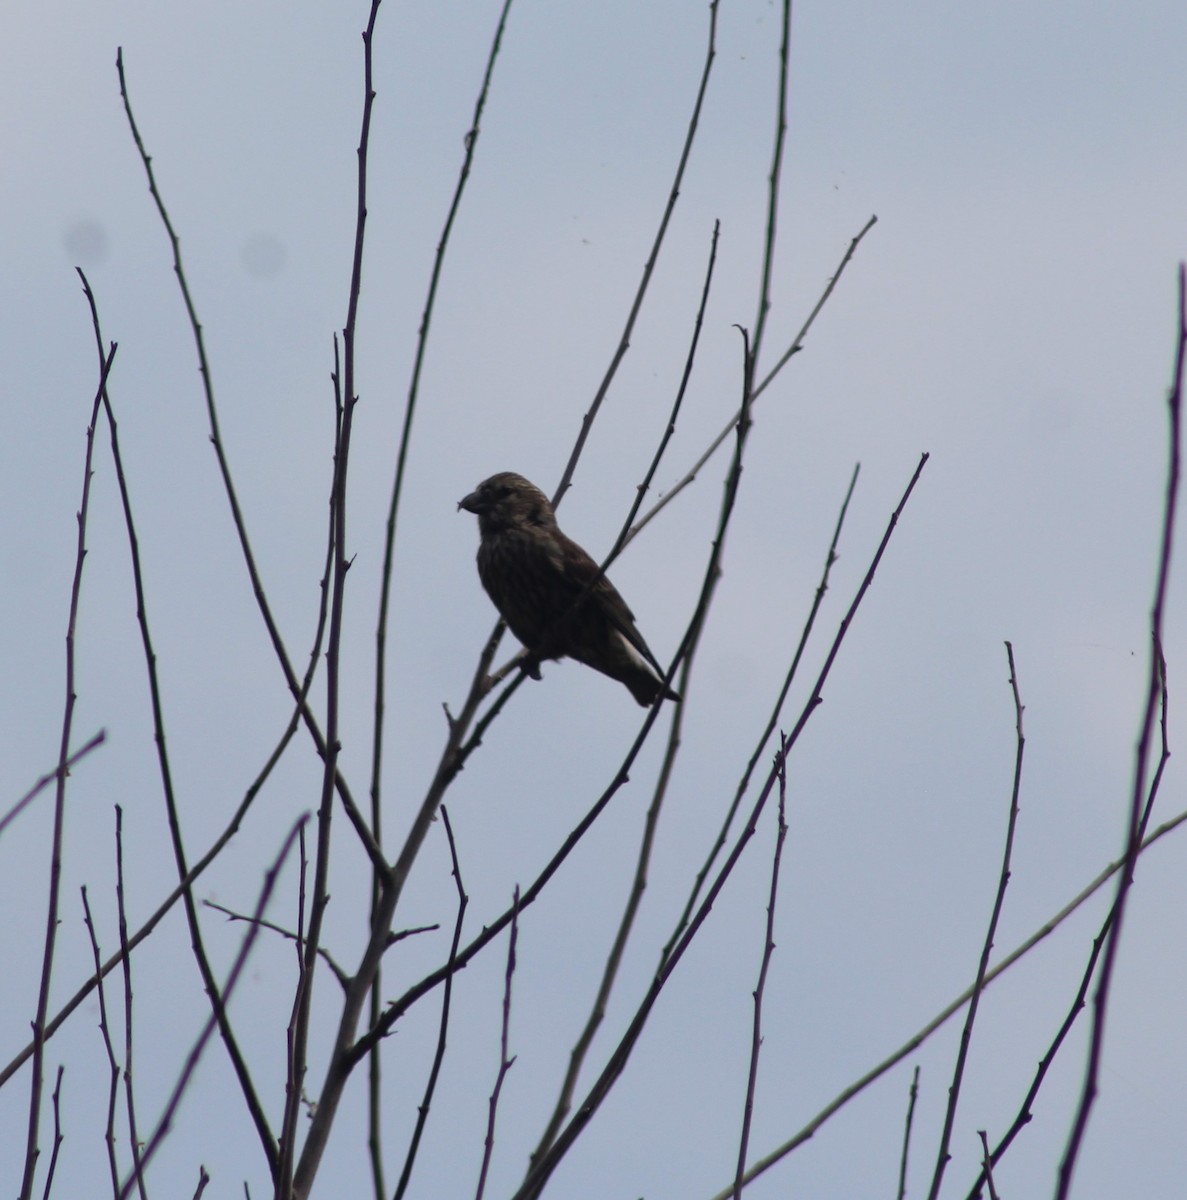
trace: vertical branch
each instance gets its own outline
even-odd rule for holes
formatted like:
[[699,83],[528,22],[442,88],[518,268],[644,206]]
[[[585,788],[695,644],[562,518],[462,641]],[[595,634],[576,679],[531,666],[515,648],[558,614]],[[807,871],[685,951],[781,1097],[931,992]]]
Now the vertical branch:
[[[297,981],[286,1031],[286,1120],[290,1105],[298,1110],[302,1097],[302,1086],[297,1071],[296,1040],[301,998],[305,993],[307,976],[305,925],[307,907],[306,890],[308,864],[305,831],[302,827],[299,837],[299,860],[297,922],[295,941]],[[287,1191],[283,1190],[290,1173],[295,1148],[282,1132],[280,1183],[277,1189],[278,1200],[286,1200]]]
[[[444,1056],[451,1007],[453,976],[452,971],[444,985],[437,1047],[423,1097],[418,1109],[417,1120],[393,1200],[402,1200],[406,1192],[424,1128],[427,1120]],[[443,803],[440,810],[448,841],[452,866],[451,872],[458,895],[458,909],[447,963],[453,964],[456,960],[465,914],[469,900],[463,885],[455,840],[447,810]]]
[[773,855],[763,953],[757,985],[753,994],[754,1009],[749,1069],[734,1186],[734,1200],[741,1200],[757,1081],[758,1064],[762,1041],[762,1008],[770,962],[775,948],[773,935],[779,877],[783,849],[788,827],[786,823],[786,739],[781,736],[779,754],[776,761],[778,785],[777,832]]
[[[989,1182],[989,1173],[993,1165],[999,1162],[1017,1136],[1032,1118],[1032,1108],[1049,1070],[1071,1030],[1085,1006],[1085,1001],[1114,916],[1115,907],[1111,906],[1095,938],[1076,993],[1061,1025],[1040,1062],[1028,1090],[1010,1127],[997,1144],[968,1194],[970,1200],[977,1200],[982,1184]],[[1153,834],[1147,837],[1146,830],[1170,754],[1167,727],[1168,702],[1165,665],[1161,662],[1161,754],[1145,799],[1140,828],[1141,844],[1139,853],[1143,853],[1152,842],[1187,817],[1187,813],[1164,824]],[[1104,873],[1087,893],[1094,891],[1124,864],[1124,858]]]
[[756,361],[761,352],[771,301],[771,290],[780,187],[787,126],[787,105],[792,7],[791,0],[783,0],[779,82],[775,136],[768,185],[768,201],[767,220],[763,251],[763,268],[759,302],[754,331],[754,353]]
[[909,1092],[909,1098],[905,1122],[897,1193],[897,1200],[905,1200],[908,1168],[909,1149],[914,1115],[918,1094],[920,1068],[916,1064]]
[[52,1100],[54,1139],[43,1192],[43,1200],[48,1200],[51,1194],[59,1153],[64,1137],[61,1126],[60,1102],[61,1088],[64,1072],[64,1066],[59,1064],[57,1071],[55,1085],[52,1095]]
[[[117,1196],[119,1188],[119,1173],[116,1151],[115,1118],[118,1098],[119,1070],[111,1039],[104,986],[101,981],[98,987],[99,1027],[108,1063],[109,1077],[108,1098],[104,1139],[113,1192]],[[80,889],[84,913],[84,920],[97,970],[100,962],[100,950],[89,903],[87,888],[84,884]]]
[[66,691],[57,771],[51,848],[49,892],[45,936],[36,1013],[33,1023],[33,1058],[24,1169],[20,1194],[21,1200],[30,1200],[39,1153],[38,1136],[43,1087],[45,1029],[58,926],[65,811],[66,776],[65,764],[69,758],[75,700],[75,636],[86,547],[86,526],[88,517],[95,427],[103,393],[117,348],[113,342],[101,365],[100,375],[86,432],[82,497],[77,515],[77,543],[66,630],[65,677]]
[[511,1007],[511,988],[516,965],[516,950],[518,931],[519,889],[516,885],[513,897],[512,914],[503,998],[500,1043],[500,1063],[495,1082],[489,1101],[489,1112],[487,1130],[484,1142],[484,1151],[476,1193],[476,1200],[482,1200],[493,1150],[498,1103],[504,1081],[517,1056],[509,1056],[509,1027]]
[[364,51],[364,92],[360,137],[357,151],[356,222],[346,321],[343,330],[343,381],[342,410],[334,472],[334,556],[326,656],[326,753],[318,814],[313,893],[304,952],[304,970],[298,982],[292,1052],[291,1084],[286,1102],[281,1138],[283,1149],[277,1193],[286,1200],[291,1190],[298,1114],[306,1069],[316,963],[325,908],[327,903],[333,797],[340,749],[341,649],[346,577],[350,564],[347,554],[347,484],[355,407],[355,341],[367,213],[367,177],[370,128],[375,94],[373,83],[373,34],[381,0],[372,0],[367,26],[362,35]]
[[1056,1200],[1067,1200],[1076,1162],[1097,1091],[1109,995],[1130,886],[1141,842],[1141,822],[1148,758],[1162,687],[1162,634],[1165,598],[1167,591],[1180,477],[1181,419],[1185,357],[1187,353],[1187,266],[1180,263],[1177,282],[1177,338],[1172,384],[1168,397],[1168,457],[1163,522],[1155,591],[1150,623],[1151,645],[1146,700],[1135,753],[1134,776],[1125,845],[1124,867],[1118,879],[1112,925],[1108,933],[1101,971],[1093,999],[1093,1016],[1089,1054],[1077,1112],[1059,1170]]
[[997,927],[1009,879],[1013,843],[1017,819],[1025,742],[1023,730],[1023,708],[1019,692],[1012,644],[1007,640],[1006,647],[1016,721],[1016,751],[1007,831],[998,886],[964,1024],[945,1113],[945,1118],[928,1200],[938,1200],[943,1175],[950,1157],[949,1148],[972,1032],[985,982]]
[[122,806],[115,805],[116,821],[117,908],[120,946],[122,954],[125,1044],[124,1078],[130,1149],[141,1200],[147,1200],[146,1188],[140,1169],[140,1147],[135,1108],[133,1078],[133,1017],[131,963],[128,942],[124,884],[122,832]]
[[987,1131],[979,1130],[978,1135],[982,1145],[983,1156],[982,1163],[982,1170],[989,1190],[989,1200],[999,1200],[992,1173],[992,1163],[988,1144]]

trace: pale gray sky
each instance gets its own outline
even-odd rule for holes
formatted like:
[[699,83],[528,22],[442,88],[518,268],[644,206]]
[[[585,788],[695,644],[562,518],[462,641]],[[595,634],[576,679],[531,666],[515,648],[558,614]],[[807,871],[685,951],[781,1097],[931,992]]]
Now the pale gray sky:
[[[768,364],[799,328],[854,233],[879,216],[800,355],[761,399],[717,605],[702,648],[644,918],[606,1032],[618,1029],[640,992],[777,689],[809,603],[852,464],[863,466],[810,669],[814,671],[921,451],[933,455],[791,767],[789,834],[752,1152],[767,1152],[964,988],[972,977],[995,885],[1014,757],[1004,638],[1015,644],[1029,740],[1013,877],[997,942],[1004,951],[1033,930],[1119,852],[1142,689],[1164,463],[1176,262],[1187,254],[1187,10],[1180,3],[959,6],[848,1],[796,5],[788,138]],[[0,55],[0,324],[7,420],[1,476],[3,796],[14,799],[56,759],[84,428],[97,378],[89,317],[72,267],[86,268],[118,355],[111,383],[139,526],[175,766],[193,854],[219,831],[287,719],[286,697],[239,561],[211,453],[195,360],[161,231],[122,115],[113,60],[122,44],[136,113],[177,226],[206,334],[226,445],[277,614],[295,652],[312,638],[330,464],[332,335],[346,318],[363,5],[66,3],[10,10]],[[472,566],[477,530],[455,501],[488,473],[513,468],[551,489],[617,340],[665,198],[703,61],[708,10],[685,0],[547,6],[523,0],[513,9],[441,290],[422,388],[398,558],[387,786],[390,831],[407,819],[444,737],[441,701],[459,702],[494,616]],[[679,377],[715,218],[722,219],[720,258],[697,370],[657,488],[670,487],[729,415],[740,389],[737,323],[753,324],[775,94],[780,8],[763,0],[725,0],[703,125],[652,290],[561,517],[595,556],[608,546],[646,466]],[[364,794],[370,743],[371,646],[385,506],[420,309],[499,6],[469,2],[384,5],[379,22],[351,523],[346,768]],[[732,1178],[773,826],[767,819],[610,1103],[553,1182],[566,1197],[709,1197]],[[99,440],[80,630],[77,741],[104,725],[110,741],[72,778],[58,996],[73,988],[88,960],[76,889],[89,883],[107,950],[114,946],[112,804],[125,806],[129,903],[142,916],[172,882],[121,521],[104,430]],[[641,716],[619,687],[568,662],[520,692],[450,795],[475,930],[527,882],[609,779]],[[1174,835],[1142,865],[1125,933],[1099,1100],[1076,1178],[1079,1200],[1183,1195],[1185,852]],[[623,899],[659,742],[522,927],[508,1078],[489,1195],[513,1191],[556,1086]],[[976,1130],[1003,1131],[1070,999],[1104,907],[1099,901],[989,992],[974,1039],[945,1195],[963,1196],[975,1171]],[[753,1188],[753,1197],[892,1195],[911,1068],[923,1064],[909,1194],[926,1193],[956,1041],[955,1027],[933,1040]],[[453,1050],[413,1194],[471,1193],[496,1062],[501,948],[462,976]],[[716,460],[612,572],[661,659],[675,651],[708,549],[725,460]],[[215,1047],[151,1178],[156,1194],[187,1195],[204,1161],[214,1195],[266,1194],[265,1172]],[[142,1122],[150,1124],[206,1011],[180,919],[171,920],[138,960]],[[42,934],[49,805],[5,833],[0,898],[6,912],[3,1062],[27,1036]],[[246,909],[289,821],[316,802],[320,773],[300,740],[202,894]],[[105,1069],[92,1005],[50,1047],[68,1066],[59,1197],[93,1192],[103,1128],[86,1097]],[[1051,1186],[1083,1069],[1082,1023],[997,1179],[1003,1195],[1043,1195]],[[236,1006],[266,1073],[282,1066],[275,998],[292,965],[288,948],[262,944]],[[436,1020],[434,1000],[393,1040],[388,1062],[393,1158],[418,1097]],[[434,829],[399,923],[453,921],[444,837]],[[323,1170],[319,1195],[368,1194],[359,1136],[344,1121]],[[357,942],[357,855],[343,843],[329,935],[347,963]],[[1173,750],[1185,741],[1174,706],[1187,649],[1176,577],[1167,630]],[[0,1162],[20,1157],[25,1082],[0,1091]],[[388,967],[393,994],[444,952],[426,939]],[[1182,775],[1172,759],[1155,822],[1182,807]],[[240,930],[210,922],[219,962],[230,961]]]

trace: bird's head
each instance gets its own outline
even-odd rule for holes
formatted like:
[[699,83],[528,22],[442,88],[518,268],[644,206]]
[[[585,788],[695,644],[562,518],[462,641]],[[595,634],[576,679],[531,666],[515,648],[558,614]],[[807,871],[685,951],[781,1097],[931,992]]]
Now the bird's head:
[[511,472],[500,472],[480,483],[476,489],[459,502],[458,507],[479,516],[480,532],[484,535],[522,526],[555,527],[556,523],[551,504],[545,494],[523,477]]

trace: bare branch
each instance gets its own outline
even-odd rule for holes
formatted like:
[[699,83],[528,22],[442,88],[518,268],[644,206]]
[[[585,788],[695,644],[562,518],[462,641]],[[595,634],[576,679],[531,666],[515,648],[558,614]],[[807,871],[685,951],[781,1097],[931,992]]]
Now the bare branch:
[[[119,1195],[119,1171],[116,1153],[115,1119],[118,1095],[119,1067],[114,1053],[107,1011],[105,989],[100,981],[98,988],[99,1028],[108,1062],[109,1080],[107,1109],[104,1142],[106,1146],[113,1196]],[[89,904],[87,889],[85,885],[80,888],[84,914],[84,921],[97,971],[100,963],[99,944]]]
[[1025,742],[1023,730],[1023,706],[1020,698],[1012,644],[1008,640],[1005,644],[1010,672],[1009,681],[1013,697],[1016,728],[1016,750],[1006,836],[998,884],[992,911],[971,993],[947,1102],[944,1122],[928,1200],[938,1200],[944,1172],[950,1157],[949,1149],[972,1032],[985,982],[997,927],[1010,875],[1010,866],[1018,811]]
[[777,769],[778,790],[777,831],[773,854],[764,943],[758,980],[753,996],[754,1007],[749,1068],[734,1188],[734,1200],[741,1200],[757,1082],[758,1064],[762,1041],[762,1008],[770,962],[775,948],[773,935],[778,887],[783,848],[787,833],[786,812],[786,740],[781,735]]
[[1187,355],[1187,265],[1180,263],[1177,284],[1177,335],[1172,384],[1168,398],[1168,459],[1162,533],[1150,626],[1151,642],[1146,699],[1135,756],[1134,773],[1125,844],[1125,867],[1118,879],[1112,924],[1108,931],[1101,970],[1093,1000],[1093,1016],[1089,1051],[1079,1104],[1060,1167],[1056,1194],[1057,1200],[1067,1200],[1076,1162],[1097,1092],[1109,997],[1130,886],[1141,843],[1141,821],[1145,797],[1149,750],[1163,686],[1164,666],[1162,655],[1163,614],[1168,584],[1180,476],[1181,422],[1185,359]]
[[119,936],[122,957],[125,1043],[124,1078],[129,1141],[132,1161],[136,1175],[140,1200],[147,1200],[146,1186],[141,1172],[140,1147],[136,1115],[133,1080],[133,1015],[131,969],[131,957],[128,947],[123,862],[122,820],[123,816],[122,807],[116,804],[116,827],[117,905]]
[[475,1200],[482,1200],[493,1150],[498,1103],[504,1081],[517,1056],[509,1056],[509,1030],[512,982],[516,966],[516,950],[518,931],[519,889],[517,885],[514,891],[507,961],[505,973],[500,1040],[500,1063],[495,1082],[489,1101],[488,1125],[484,1142],[484,1150]]
[[61,777],[63,773],[68,774],[74,765],[105,741],[107,731],[101,730],[78,750],[68,757],[66,761],[41,777],[0,820],[0,834],[2,834],[9,824],[19,816],[50,784]]
[[905,1200],[908,1166],[909,1149],[914,1115],[918,1094],[920,1068],[916,1064],[909,1092],[908,1105],[905,1122],[900,1164],[897,1200]]
[[[418,1107],[417,1119],[393,1200],[401,1200],[406,1192],[430,1109],[445,1052],[452,998],[453,976],[452,972],[445,981],[436,1051],[421,1103]],[[455,962],[469,899],[462,882],[456,844],[447,809],[443,803],[440,810],[449,846],[452,866],[451,870],[458,896],[458,909],[450,949],[448,963]]]
[[117,349],[113,342],[101,364],[100,375],[86,432],[82,495],[77,517],[77,541],[66,634],[65,697],[56,781],[46,926],[37,1005],[33,1025],[33,1058],[24,1169],[20,1194],[22,1200],[31,1199],[39,1151],[38,1139],[43,1083],[45,1029],[58,928],[67,769],[75,703],[75,633],[80,602],[83,567],[86,554],[86,534],[89,506],[95,426],[103,392]]

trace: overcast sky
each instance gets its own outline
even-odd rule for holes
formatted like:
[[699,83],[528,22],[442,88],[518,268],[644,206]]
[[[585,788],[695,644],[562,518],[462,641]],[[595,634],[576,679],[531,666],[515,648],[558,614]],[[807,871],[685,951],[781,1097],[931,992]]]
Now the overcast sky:
[[[1015,749],[1004,640],[1013,642],[1028,734],[1021,814],[998,951],[1035,930],[1120,852],[1149,655],[1148,622],[1163,493],[1177,262],[1187,254],[1187,9],[1180,3],[1048,5],[804,1],[795,7],[786,155],[766,367],[789,345],[858,230],[878,216],[804,346],[760,400],[714,613],[699,654],[645,909],[604,1039],[628,1020],[771,706],[810,604],[851,470],[862,467],[816,638],[782,724],[789,727],[921,452],[932,455],[789,770],[789,827],[751,1154],[766,1154],[971,982],[997,880]],[[331,463],[333,341],[347,314],[365,6],[266,2],[18,4],[0,46],[0,327],[6,419],[0,489],[2,808],[56,762],[64,688],[64,638],[96,351],[75,265],[87,271],[117,357],[110,382],[139,529],[173,760],[192,854],[216,837],[285,725],[289,703],[240,559],[211,448],[196,361],[168,252],[120,106],[114,56],[121,45],[136,113],[179,234],[205,333],[225,444],[279,623],[298,657],[313,639]],[[512,11],[442,282],[423,378],[397,553],[385,805],[391,846],[421,793],[495,615],[474,572],[475,522],[455,502],[487,474],[515,469],[551,492],[615,347],[664,205],[706,53],[708,8],[685,0],[556,5],[520,0]],[[741,387],[739,325],[755,324],[777,82],[780,11],[768,0],[724,0],[705,112],[655,281],[561,513],[563,527],[597,557],[609,547],[662,431],[683,364],[716,219],[721,243],[697,366],[656,490],[675,484],[734,410]],[[374,625],[386,503],[419,319],[499,5],[466,2],[386,4],[379,15],[351,500],[344,768],[364,796],[370,757]],[[568,1197],[710,1197],[733,1178],[773,831],[769,813],[610,1102],[553,1182]],[[89,885],[105,950],[114,948],[113,805],[124,806],[130,918],[143,918],[173,884],[118,496],[104,429],[100,430],[80,620],[75,743],[104,727],[110,741],[71,777],[57,999],[88,970],[77,887]],[[528,882],[612,776],[642,717],[620,685],[566,662],[521,689],[449,795],[475,932]],[[1180,832],[1142,862],[1125,930],[1098,1102],[1075,1181],[1079,1200],[1183,1195],[1187,892]],[[661,722],[641,765],[521,928],[509,1077],[488,1196],[514,1191],[555,1091],[625,896],[664,729]],[[987,993],[974,1039],[945,1194],[964,1195],[976,1171],[976,1130],[1004,1131],[1073,995],[1107,898],[1103,895]],[[929,1042],[753,1187],[753,1197],[893,1195],[911,1066],[923,1065],[909,1194],[926,1194],[957,1040],[956,1026]],[[426,1197],[472,1193],[497,1055],[502,942],[462,977],[452,1060],[412,1192]],[[720,454],[611,571],[661,660],[677,650],[709,550],[727,460]],[[216,1196],[269,1192],[220,1047],[213,1047],[151,1180],[157,1195],[188,1195],[204,1161]],[[28,1037],[43,933],[51,806],[43,801],[2,837],[4,1063]],[[142,1124],[151,1125],[207,1010],[179,916],[156,933],[138,963]],[[300,737],[201,895],[246,910],[291,820],[317,803],[321,772]],[[88,1194],[102,1169],[103,1053],[91,1004],[51,1044],[48,1063],[67,1062],[61,1196]],[[1053,1181],[1085,1065],[1083,1018],[997,1180],[1003,1195],[1044,1195]],[[265,1074],[279,1070],[292,948],[262,943],[237,1005]],[[393,1179],[435,1034],[435,1000],[394,1039],[387,1060]],[[453,922],[446,841],[433,829],[397,924]],[[337,1129],[317,1195],[369,1195],[358,1106]],[[341,841],[328,937],[348,965],[360,941],[358,853]],[[1185,742],[1177,682],[1187,665],[1182,579],[1173,574],[1166,633],[1173,751]],[[27,1074],[0,1091],[0,1162],[21,1160]],[[388,965],[392,995],[444,957],[445,932]],[[1177,757],[1167,772],[1154,824],[1184,807]],[[242,931],[211,917],[218,962],[228,963]]]

